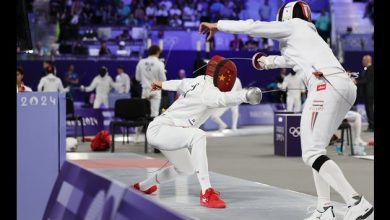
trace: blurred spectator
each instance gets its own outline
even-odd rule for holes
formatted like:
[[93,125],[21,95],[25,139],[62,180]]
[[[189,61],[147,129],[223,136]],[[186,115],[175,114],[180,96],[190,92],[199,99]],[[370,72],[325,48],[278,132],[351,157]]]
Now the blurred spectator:
[[75,97],[75,93],[77,88],[78,88],[79,82],[79,74],[73,69],[75,69],[73,64],[70,64],[66,73],[65,72],[64,83],[66,87],[69,87],[69,94],[71,97]]
[[89,3],[87,2],[84,7],[82,13],[83,24],[88,24],[92,23],[92,20],[94,16],[94,11]]
[[231,50],[239,51],[240,50],[244,47],[244,44],[242,40],[238,38],[238,35],[236,34],[234,34],[234,39],[231,41],[230,42],[229,46]]
[[323,10],[322,9],[321,14],[317,19],[315,23],[317,29],[319,34],[324,40],[326,42],[328,42],[328,38],[330,37],[330,18],[327,14],[325,10]]
[[259,42],[254,40],[253,37],[248,35],[248,39],[245,43],[245,48],[249,51],[254,51],[258,50],[259,44]]
[[134,17],[137,21],[138,26],[140,26],[144,24],[145,23],[145,19],[146,15],[143,7],[139,5],[134,12]]
[[170,19],[170,26],[173,27],[178,27],[182,26],[182,20],[176,15],[174,15],[174,17]]
[[176,15],[177,15],[177,17],[181,16],[182,12],[178,7],[177,4],[172,5],[174,6],[169,10],[169,14],[172,18],[173,17]]
[[126,22],[127,26],[138,26],[137,18],[136,20],[134,16],[131,12],[131,14],[129,14],[129,16]]
[[120,41],[119,44],[117,51],[117,55],[127,56],[129,55],[129,51],[127,50],[125,45],[126,45],[124,41]]
[[203,0],[199,0],[197,4],[197,11],[200,16],[207,16],[208,14],[208,10],[209,12],[208,8],[209,4],[208,1]]
[[374,0],[369,0],[369,1],[366,6],[363,18],[369,17],[369,18],[371,22],[373,26],[374,24]]
[[60,55],[59,50],[58,52],[59,45],[55,43],[52,43],[50,46],[48,53],[48,55],[52,56],[56,56]]
[[29,87],[25,85],[24,84],[23,82],[24,72],[22,67],[17,67],[16,72],[16,81],[17,93],[22,92],[32,92],[32,89]]
[[[277,92],[272,92],[268,93],[270,97],[270,102],[275,103],[283,103],[285,102],[284,98],[285,96],[285,92],[281,91],[275,91]],[[283,83],[283,79],[281,76],[277,76],[274,81],[267,85],[266,90],[267,91],[274,90],[278,90],[278,83]]]
[[238,17],[240,20],[245,20],[250,19],[250,15],[248,11],[247,12],[247,7],[245,3],[244,2],[242,10],[239,12]]
[[129,30],[128,29],[124,29],[121,34],[116,37],[116,40],[119,41],[131,41],[132,39],[132,38],[129,33]]
[[195,15],[194,17],[195,13],[194,6],[191,2],[191,4],[186,4],[183,9],[183,17],[182,15],[183,20],[186,20],[191,21],[195,20]]
[[77,55],[88,55],[88,52],[86,47],[82,45],[83,44],[79,41],[73,46],[72,50],[72,54]]
[[186,77],[186,71],[184,69],[180,69],[178,73],[178,76],[180,80],[187,78]]
[[82,40],[85,41],[96,41],[98,40],[98,36],[96,32],[93,28],[89,28],[89,30],[88,28],[83,36]]
[[64,83],[65,81],[65,86],[69,86],[71,89],[78,86],[79,82],[79,75],[75,70],[74,64],[70,64],[66,73],[65,74]]
[[367,117],[367,118],[369,125],[367,131],[373,131],[374,129],[374,68],[372,64],[372,57],[369,55],[365,55],[362,60],[362,64],[364,68],[363,72],[360,75],[358,80],[356,80],[358,85],[361,89],[364,101]]
[[92,19],[92,23],[95,24],[102,24],[103,22],[104,7],[101,4],[100,7],[99,5],[95,11],[94,15]]
[[118,18],[118,22],[121,24],[125,24],[125,21],[128,17],[130,13],[130,7],[126,5],[125,5],[123,1],[122,0],[119,4],[119,5],[116,10],[117,12]]
[[167,10],[171,9],[172,5],[172,1],[168,0],[162,0],[164,1],[160,1],[160,5],[164,5],[164,6]]
[[102,19],[103,17],[103,23],[106,24],[115,24],[116,22],[117,16],[114,10],[114,9],[111,4],[108,4],[103,12]]
[[127,73],[124,72],[124,67],[122,66],[118,66],[117,69],[116,84],[118,85],[117,88],[116,87],[118,93],[129,93],[130,89],[130,79]]
[[167,9],[166,8],[165,4],[160,5],[162,4],[160,4],[158,7],[158,9],[156,13],[156,16],[168,17],[169,14]]
[[210,9],[212,13],[219,13],[224,6],[220,1],[221,0],[215,0],[215,2],[211,4]]
[[147,15],[149,19],[153,19],[154,17],[155,15],[156,17],[157,12],[157,8],[154,2],[151,2],[146,8],[146,15]]
[[271,19],[271,15],[272,9],[270,5],[269,4],[268,0],[264,0],[264,1],[263,5],[260,6],[259,11],[260,20],[263,21],[270,21]]
[[33,54],[40,56],[44,56],[48,55],[48,49],[45,47],[43,45],[41,41],[38,41],[36,44],[35,48],[33,50]]
[[103,56],[110,55],[112,54],[110,49],[107,47],[106,42],[102,41],[104,42],[101,42],[101,44],[99,52],[99,56]]
[[81,19],[82,19],[82,14],[84,6],[84,3],[79,0],[75,0],[72,5],[71,12],[71,19],[70,23],[73,25],[77,25],[79,24]]
[[224,6],[221,8],[220,13],[222,19],[229,19],[233,17],[233,12],[232,8],[229,7],[229,2],[227,1],[225,1]]

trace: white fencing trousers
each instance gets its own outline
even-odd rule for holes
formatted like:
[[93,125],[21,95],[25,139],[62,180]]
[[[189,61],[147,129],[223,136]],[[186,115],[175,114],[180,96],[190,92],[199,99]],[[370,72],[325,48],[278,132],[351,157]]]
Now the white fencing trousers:
[[294,112],[301,112],[302,105],[301,102],[301,97],[299,96],[295,96],[287,95],[286,101],[287,103],[287,111]]
[[110,107],[109,106],[108,96],[106,95],[104,95],[96,94],[93,106],[94,109],[96,109],[100,108],[101,104],[103,103],[106,108]]
[[[209,178],[207,154],[206,149],[206,136],[205,132],[198,128],[188,127],[190,128],[177,127],[166,121],[162,118],[157,118],[151,122],[147,130],[147,137],[150,144],[161,151],[174,166],[175,171],[180,175],[191,175],[196,173],[203,192],[211,187]],[[159,182],[168,181],[176,177],[175,175],[171,175],[171,177],[163,179],[159,178],[165,170],[162,170],[157,176]],[[191,147],[191,152],[187,149]]]
[[[351,103],[354,103],[356,96],[356,85],[348,78],[343,78],[337,75],[329,76],[327,78],[338,91],[337,93],[334,88],[322,80],[316,79],[311,84],[306,102],[302,114],[300,126],[301,136],[302,158],[307,165],[312,166],[313,162],[321,155],[326,155],[326,149],[332,136],[336,131],[347,113],[351,107]],[[323,89],[325,83],[327,89]],[[343,97],[340,96],[341,93]]]
[[142,97],[143,99],[147,99],[150,101],[151,109],[151,116],[154,117],[158,116],[159,114],[160,105],[161,101],[161,91],[150,91],[150,88],[143,88],[142,93]]

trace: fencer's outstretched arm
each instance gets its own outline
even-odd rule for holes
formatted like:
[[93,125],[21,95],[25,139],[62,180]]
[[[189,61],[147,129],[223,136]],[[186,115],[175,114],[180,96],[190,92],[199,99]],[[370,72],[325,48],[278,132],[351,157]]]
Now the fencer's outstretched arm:
[[170,81],[166,81],[162,82],[162,89],[164,90],[173,91],[177,91],[182,83],[183,80],[168,80]]
[[256,104],[260,103],[262,96],[260,88],[252,87],[251,88],[245,89],[238,91],[224,92],[214,91],[216,92],[211,92],[207,91],[207,94],[204,94],[203,99],[204,103],[210,108],[215,108],[226,107],[235,106],[240,104],[244,102],[252,104]]
[[97,83],[97,79],[96,76],[88,87],[84,87],[86,88],[84,89],[86,92],[90,92],[94,90],[96,88],[98,81]]
[[237,21],[229,20],[220,20],[216,23],[210,23],[204,22],[200,24],[199,32],[204,34],[209,33],[209,38],[211,38],[217,31],[221,31],[234,34],[246,34],[257,37],[261,37],[275,39],[280,40],[285,38],[291,35],[293,26],[286,22],[282,22],[274,21],[270,22],[254,21],[252,18],[247,20],[241,20]]
[[269,70],[267,69],[286,68],[291,68],[295,65],[284,57],[276,55],[270,55],[268,56],[262,56],[258,59],[256,60],[262,68],[262,69]]

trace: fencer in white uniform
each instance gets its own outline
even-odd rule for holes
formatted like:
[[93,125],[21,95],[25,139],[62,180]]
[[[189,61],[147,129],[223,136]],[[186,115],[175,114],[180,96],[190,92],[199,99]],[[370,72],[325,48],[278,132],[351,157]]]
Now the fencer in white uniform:
[[301,112],[302,108],[302,104],[301,93],[305,91],[305,87],[301,77],[294,72],[292,72],[289,74],[284,78],[282,83],[278,83],[278,88],[285,90],[287,89],[287,96],[286,100],[287,104],[287,111],[292,112]]
[[326,149],[332,136],[353,104],[356,98],[356,87],[346,72],[336,58],[326,42],[322,40],[311,20],[311,14],[309,6],[303,1],[293,1],[285,4],[278,10],[277,21],[267,22],[248,20],[233,21],[221,20],[216,23],[201,23],[199,31],[203,33],[208,33],[210,39],[218,30],[234,34],[248,34],[252,36],[269,38],[279,41],[281,56],[266,56],[260,53],[256,54],[253,59],[255,68],[259,69],[286,68],[292,68],[297,74],[301,76],[308,90],[308,94],[302,114],[300,126],[301,138],[302,157],[305,163],[313,168],[314,181],[317,190],[318,200],[317,210],[307,219],[336,220],[330,198],[330,185],[342,196],[348,207],[344,220],[365,219],[373,213],[373,206],[361,195],[357,193],[347,180],[338,165],[326,155]]
[[113,82],[112,78],[108,75],[108,71],[106,67],[102,66],[99,71],[99,75],[95,77],[91,83],[88,87],[80,86],[80,91],[90,92],[96,89],[96,94],[93,106],[94,109],[100,108],[101,104],[103,103],[106,108],[108,108],[109,104],[108,96],[112,88],[116,89],[118,88],[117,84]]
[[[219,108],[238,105],[243,102],[247,102],[253,104],[259,103],[261,99],[261,91],[257,88],[251,88],[233,92],[221,92],[220,87],[216,87],[214,78],[219,74],[215,74],[215,76],[205,75],[201,75],[195,78],[191,78],[180,80],[173,80],[162,82],[153,82],[153,89],[162,88],[163,90],[176,91],[180,91],[181,95],[166,111],[154,119],[147,128],[147,138],[150,143],[161,151],[164,155],[173,165],[164,169],[141,182],[133,185],[134,188],[148,194],[150,194],[157,190],[158,184],[172,180],[179,175],[192,175],[196,173],[201,186],[200,201],[200,205],[210,208],[225,208],[225,204],[211,186],[209,177],[207,156],[206,151],[206,135],[204,131],[198,128]],[[233,82],[229,89],[231,90],[233,86]]]
[[123,66],[119,66],[117,69],[118,76],[117,74],[115,83],[116,82],[118,89],[117,87],[117,92],[122,94],[125,93],[129,93],[130,89],[130,78],[127,73],[124,72],[124,68]]
[[151,91],[151,85],[153,81],[166,81],[166,72],[165,68],[164,63],[159,60],[159,56],[161,52],[160,48],[156,45],[152,45],[148,50],[148,57],[140,60],[136,67],[136,80],[140,81],[142,88],[142,98],[149,100],[151,105],[151,116],[154,117],[158,115],[160,106],[161,98],[161,91]]
[[353,111],[348,111],[345,117],[351,126],[353,141],[354,144],[359,145],[366,146],[367,144],[361,137],[362,118],[361,114],[359,112]]
[[69,87],[65,88],[63,86],[61,79],[54,75],[54,73],[50,73],[50,71],[47,75],[41,78],[37,88],[37,91],[42,92],[40,91],[47,92],[67,92],[69,91]]
[[[231,128],[233,130],[237,130],[237,127],[239,115],[239,105],[235,106],[234,106],[227,108],[223,108],[219,109],[210,117],[214,122],[218,124],[219,128],[220,132],[221,131],[227,128],[227,126],[225,122],[220,118],[223,114],[225,112],[229,109],[231,110],[232,123]],[[242,85],[240,79],[237,77],[234,85],[232,89],[232,91],[237,91],[242,90]]]

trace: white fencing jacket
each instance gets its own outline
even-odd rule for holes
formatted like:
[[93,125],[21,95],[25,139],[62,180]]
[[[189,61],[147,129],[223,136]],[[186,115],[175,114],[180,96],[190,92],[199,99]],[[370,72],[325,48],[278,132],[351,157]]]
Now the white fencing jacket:
[[108,95],[110,92],[111,88],[113,88],[117,89],[117,85],[113,82],[112,78],[107,74],[103,77],[99,76],[101,75],[96,76],[88,87],[85,87],[85,91],[88,92],[90,92],[96,89],[96,96],[108,96]]
[[312,76],[312,72],[319,71],[323,71],[323,69],[332,68],[339,69],[336,71],[344,71],[344,69],[336,58],[328,44],[319,36],[314,24],[310,23],[298,18],[294,18],[283,22],[276,21],[270,22],[253,21],[253,19],[236,21],[224,20],[218,21],[217,28],[221,31],[236,34],[246,34],[257,37],[271,38],[280,42],[280,48],[281,56],[270,56],[266,57],[269,65],[266,69],[277,68],[292,68],[304,81],[308,87],[311,85],[310,80],[316,77]]
[[287,89],[287,96],[292,97],[301,97],[301,93],[305,91],[305,87],[301,77],[296,74],[295,75],[289,74],[288,74],[280,85],[278,83],[278,87],[281,89]]
[[61,79],[56,76],[53,74],[49,74],[44,77],[41,78],[39,83],[37,89],[40,93],[42,91],[47,92],[68,92],[69,90],[69,88],[64,89]]
[[118,87],[117,89],[118,93],[129,93],[130,89],[130,79],[127,73],[122,73],[116,76],[116,83]]
[[160,61],[157,57],[153,56],[148,57],[140,60],[137,65],[136,68],[136,80],[140,81],[141,84],[143,89],[151,89],[151,85],[153,81],[166,81],[166,72],[165,68],[164,63]]
[[162,114],[158,117],[168,118],[175,126],[186,127],[194,127],[199,128],[218,108],[238,105],[243,102],[247,102],[246,95],[247,90],[243,90],[231,92],[221,92],[218,88],[214,86],[212,77],[204,75],[202,75],[195,78],[191,78],[180,80],[173,80],[162,82],[162,90],[179,91],[181,92],[180,97]]

